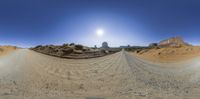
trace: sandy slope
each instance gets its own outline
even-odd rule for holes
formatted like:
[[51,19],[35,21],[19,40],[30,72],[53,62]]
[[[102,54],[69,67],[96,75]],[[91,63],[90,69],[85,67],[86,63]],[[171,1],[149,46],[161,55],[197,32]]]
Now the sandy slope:
[[97,58],[87,59],[80,59],[76,60],[70,59],[62,59],[50,56],[45,55],[32,51],[25,49],[19,49],[13,53],[3,57],[0,57],[0,98],[16,99],[46,99],[44,98],[53,99],[112,99],[166,99],[171,98],[182,99],[183,97],[186,99],[198,99],[200,96],[200,72],[199,74],[200,63],[198,58],[189,61],[183,62],[166,64],[162,63],[155,63],[146,61],[131,54],[123,51],[115,54]]
[[16,47],[12,46],[0,46],[0,56],[5,55],[11,52],[16,50]]
[[135,53],[136,55],[137,56],[145,59],[148,60],[156,62],[171,62],[184,61],[192,58],[199,57],[200,57],[200,46],[185,46],[181,47],[169,47],[165,48],[157,49],[144,50],[138,53]]

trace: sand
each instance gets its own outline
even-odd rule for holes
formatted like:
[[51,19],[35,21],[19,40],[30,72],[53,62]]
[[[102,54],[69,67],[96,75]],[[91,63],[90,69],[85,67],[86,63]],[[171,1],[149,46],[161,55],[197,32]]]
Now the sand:
[[7,99],[170,99],[199,99],[200,95],[200,75],[199,70],[200,64],[199,59],[194,59],[188,62],[176,63],[177,64],[171,63],[166,64],[162,63],[153,63],[142,59],[130,53],[123,51],[113,54],[102,57],[95,58],[89,59],[63,59],[39,53],[26,49],[19,49],[10,54],[0,57],[0,98]]
[[16,50],[16,47],[12,46],[0,46],[0,56],[5,55]]
[[166,63],[170,62],[185,61],[196,57],[200,57],[200,47],[198,46],[184,46],[182,47],[171,47],[156,49],[157,48],[152,49],[148,49],[141,51],[138,53],[135,52],[134,54],[139,57],[141,58],[155,62],[166,62]]

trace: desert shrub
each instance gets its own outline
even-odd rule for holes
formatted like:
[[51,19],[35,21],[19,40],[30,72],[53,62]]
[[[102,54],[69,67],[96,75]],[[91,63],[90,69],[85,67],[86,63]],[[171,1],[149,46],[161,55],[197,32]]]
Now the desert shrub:
[[34,48],[36,49],[43,47],[41,46],[43,45],[39,45]]
[[63,55],[67,55],[72,53],[73,51],[73,49],[72,48],[68,48],[66,49],[62,49]]
[[66,43],[61,46],[68,46],[70,45]]
[[108,54],[111,52],[107,50],[106,51],[105,49],[105,53]]
[[4,51],[1,47],[0,50],[0,52],[3,52]]
[[13,49],[17,49],[17,47],[15,46],[13,46]]
[[150,46],[148,47],[153,48],[158,46],[158,44],[156,43],[152,43],[148,45]]
[[101,50],[101,53],[108,54],[109,54],[109,51],[107,50]]
[[75,49],[78,50],[83,50],[83,46],[81,45],[75,45]]
[[47,49],[53,49],[53,46],[48,46]]
[[89,51],[91,50],[87,48],[83,48],[82,51]]
[[136,53],[140,53],[142,51],[140,50],[136,50]]
[[70,43],[70,46],[74,46],[76,44],[74,43]]
[[106,50],[104,49],[102,49],[101,52],[102,53],[106,54]]
[[42,46],[43,47],[39,47],[39,50],[44,50],[46,48]]
[[149,51],[148,49],[144,49],[140,51],[139,54],[143,54]]
[[154,48],[156,49],[162,49],[158,46],[156,47]]
[[87,51],[87,49],[83,49],[82,51]]

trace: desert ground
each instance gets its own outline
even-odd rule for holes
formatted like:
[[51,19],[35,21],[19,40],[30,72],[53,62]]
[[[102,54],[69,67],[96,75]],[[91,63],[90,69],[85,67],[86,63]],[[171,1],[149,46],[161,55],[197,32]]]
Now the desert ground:
[[108,55],[102,57],[87,59],[65,59],[51,56],[43,54],[27,49],[18,49],[12,52],[11,52],[6,55],[0,56],[0,98],[7,99],[170,99],[199,99],[200,95],[200,57],[192,58],[188,60],[169,63],[154,62],[154,61],[144,59],[131,52],[127,52],[123,50],[114,54]]

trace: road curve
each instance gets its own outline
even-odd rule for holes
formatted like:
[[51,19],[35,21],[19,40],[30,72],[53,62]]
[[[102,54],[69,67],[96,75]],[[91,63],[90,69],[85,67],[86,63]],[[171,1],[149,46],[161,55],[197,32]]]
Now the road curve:
[[52,99],[56,98],[65,99],[67,98],[72,99],[166,99],[170,98],[183,99],[181,98],[190,99],[198,99],[200,96],[200,63],[199,58],[192,59],[188,61],[176,63],[155,63],[141,59],[127,52],[123,51],[110,55],[102,57],[97,58],[85,59],[63,59],[46,55],[39,53],[26,49],[19,49],[14,52],[6,56],[0,57],[0,98],[19,99],[46,99],[44,98]]

